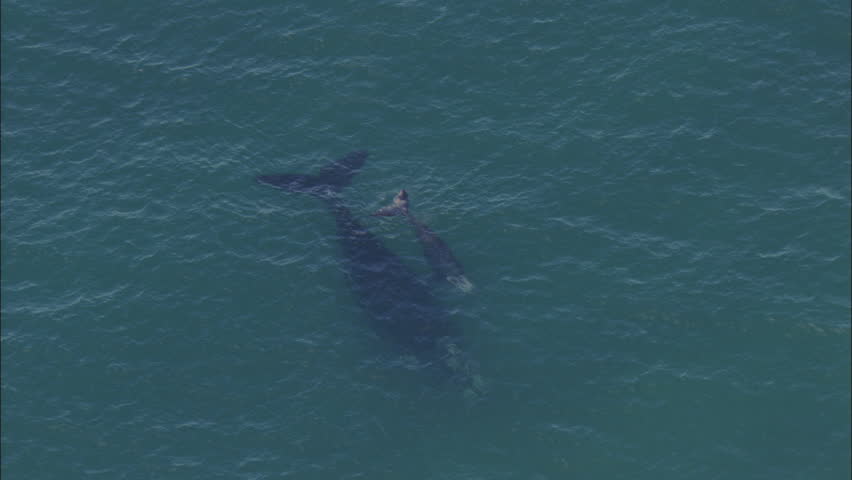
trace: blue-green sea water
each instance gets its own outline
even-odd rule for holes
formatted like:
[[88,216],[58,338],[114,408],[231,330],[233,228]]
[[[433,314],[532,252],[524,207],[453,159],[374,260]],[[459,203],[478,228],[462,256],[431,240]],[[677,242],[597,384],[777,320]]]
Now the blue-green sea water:
[[[3,479],[633,479],[846,479],[850,478],[850,3],[832,0],[530,2],[526,1],[195,1],[93,2],[3,0],[2,5],[2,469]],[[262,187],[253,178],[268,173],[314,173],[328,162],[362,148],[371,158],[341,195],[353,214],[419,275],[430,275],[413,230],[402,220],[369,217],[404,187],[416,212],[452,249],[476,287],[469,295],[438,286],[434,292],[463,330],[467,351],[479,364],[489,392],[474,402],[374,333],[346,278],[332,216],[318,199]]]

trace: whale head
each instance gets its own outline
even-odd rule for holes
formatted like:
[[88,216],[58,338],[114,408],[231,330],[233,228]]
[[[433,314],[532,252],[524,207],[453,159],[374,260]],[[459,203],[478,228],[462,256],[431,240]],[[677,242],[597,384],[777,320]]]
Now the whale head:
[[408,194],[403,188],[394,198],[392,204],[378,210],[371,215],[375,216],[383,216],[408,215]]

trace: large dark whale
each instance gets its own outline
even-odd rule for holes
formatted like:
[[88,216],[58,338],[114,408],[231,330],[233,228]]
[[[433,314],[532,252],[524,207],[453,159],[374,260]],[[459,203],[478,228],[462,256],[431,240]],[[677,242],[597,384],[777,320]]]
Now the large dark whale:
[[409,196],[405,190],[401,190],[394,198],[392,204],[379,210],[372,215],[377,216],[387,216],[402,215],[406,217],[414,228],[424,253],[434,273],[439,277],[449,282],[464,292],[469,292],[473,289],[473,285],[465,276],[463,267],[447,245],[436,233],[412,214],[409,209]]
[[337,234],[344,258],[343,264],[352,289],[377,332],[429,364],[436,365],[463,386],[465,396],[474,398],[484,393],[484,386],[476,364],[460,346],[462,338],[459,326],[449,318],[449,313],[438,301],[428,283],[424,281],[396,255],[386,248],[378,238],[363,227],[353,216],[340,197],[341,190],[350,184],[355,174],[364,164],[368,155],[366,151],[353,152],[323,168],[316,175],[296,174],[263,175],[256,178],[258,182],[292,192],[308,193],[323,201],[336,220]]

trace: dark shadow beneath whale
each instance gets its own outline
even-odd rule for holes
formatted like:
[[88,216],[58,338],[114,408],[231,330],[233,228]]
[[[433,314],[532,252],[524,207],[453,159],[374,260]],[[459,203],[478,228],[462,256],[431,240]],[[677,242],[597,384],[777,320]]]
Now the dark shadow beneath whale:
[[340,197],[341,190],[350,184],[355,174],[364,164],[368,155],[366,151],[353,152],[323,168],[316,175],[294,174],[265,175],[257,177],[258,183],[267,184],[291,192],[308,193],[323,201],[336,220],[337,236],[343,252],[343,263],[350,285],[373,327],[379,334],[422,360],[438,366],[463,386],[466,397],[475,397],[484,393],[484,386],[475,363],[461,348],[461,332],[459,326],[449,318],[448,313],[435,296],[429,285],[407,266],[374,235],[365,229],[353,216]]

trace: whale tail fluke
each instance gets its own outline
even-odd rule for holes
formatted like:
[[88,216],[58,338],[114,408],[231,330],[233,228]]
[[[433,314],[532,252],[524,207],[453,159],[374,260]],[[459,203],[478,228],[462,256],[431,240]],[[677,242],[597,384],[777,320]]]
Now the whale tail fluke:
[[321,169],[318,174],[282,174],[262,175],[255,178],[259,183],[269,185],[292,192],[307,193],[323,197],[338,193],[351,183],[352,179],[365,162],[368,155],[368,151],[354,151]]
[[403,189],[394,198],[392,204],[382,208],[371,215],[375,216],[385,216],[408,215],[408,193]]

